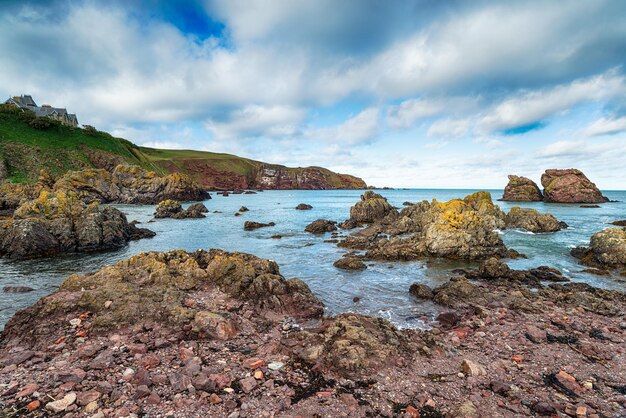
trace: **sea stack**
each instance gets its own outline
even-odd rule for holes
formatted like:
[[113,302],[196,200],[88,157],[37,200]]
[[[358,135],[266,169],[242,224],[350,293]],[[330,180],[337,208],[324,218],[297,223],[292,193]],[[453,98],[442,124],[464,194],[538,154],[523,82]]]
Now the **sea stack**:
[[563,203],[601,203],[609,201],[600,191],[595,184],[588,179],[580,170],[574,169],[547,169],[541,178],[541,182],[544,188],[544,201],[548,202]]
[[508,175],[509,182],[505,188],[503,196],[501,199],[502,201],[525,202],[541,201],[544,199],[541,191],[536,183],[527,177],[522,177],[515,175]]

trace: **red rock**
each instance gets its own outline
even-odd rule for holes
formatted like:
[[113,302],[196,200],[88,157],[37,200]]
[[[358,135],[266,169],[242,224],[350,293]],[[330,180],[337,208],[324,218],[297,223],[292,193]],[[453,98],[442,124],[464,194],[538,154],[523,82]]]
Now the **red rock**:
[[463,373],[467,376],[473,376],[471,377],[487,375],[486,374],[485,368],[481,365],[468,359],[463,359],[461,366]]
[[470,328],[468,327],[460,327],[452,330],[452,332],[454,332],[459,339],[464,339],[469,334],[470,330]]
[[145,344],[128,344],[127,346],[131,354],[144,354],[147,352],[147,348]]
[[265,364],[264,360],[256,358],[252,358],[245,361],[245,367],[252,369],[256,369],[263,366]]
[[161,402],[161,399],[157,393],[153,392],[151,392],[145,399],[146,403],[153,405],[157,405],[158,404]]
[[525,336],[531,341],[538,344],[546,341],[547,337],[547,336],[546,332],[533,325],[527,325],[526,327],[526,331]]
[[452,327],[456,325],[460,321],[460,317],[457,313],[452,311],[447,311],[449,312],[444,312],[439,314],[436,319],[439,322],[443,325],[448,327]]
[[577,383],[576,379],[565,371],[561,370],[560,372],[555,375],[555,377],[559,383],[569,390],[579,395],[583,392],[583,388]]
[[523,362],[524,358],[523,356],[518,354],[519,355],[514,355],[512,356],[512,360],[513,362],[518,364]]
[[333,392],[325,391],[320,391],[315,394],[319,397],[331,397],[333,396]]
[[39,400],[34,400],[26,405],[26,409],[30,412],[31,412],[37,409],[41,406],[41,404]]
[[209,396],[209,401],[213,404],[218,404],[222,402],[222,400],[217,394],[213,393]]
[[31,395],[38,390],[39,386],[35,383],[31,383],[26,385],[15,395],[16,400],[17,399],[27,397]]
[[81,392],[77,394],[77,403],[82,406],[85,406],[90,403],[99,399],[101,395],[101,393],[96,390],[91,390],[89,391]]
[[80,331],[76,333],[75,332],[75,337],[85,337],[87,335],[86,331],[82,330],[83,331]]
[[155,368],[160,365],[160,360],[158,356],[154,354],[146,354],[141,358],[140,363],[143,367],[147,369],[151,369]]
[[138,399],[143,398],[151,394],[151,392],[147,385],[139,385],[136,390],[134,395],[135,399]]
[[408,405],[406,409],[406,413],[410,415],[411,418],[420,418],[420,414],[418,410],[414,407],[412,405]]
[[242,389],[245,393],[249,393],[258,385],[257,380],[253,377],[246,377],[248,378],[240,379],[239,383]]
[[218,389],[222,389],[231,385],[231,379],[227,376],[223,374],[210,374],[209,376],[209,380],[213,381],[216,388]]

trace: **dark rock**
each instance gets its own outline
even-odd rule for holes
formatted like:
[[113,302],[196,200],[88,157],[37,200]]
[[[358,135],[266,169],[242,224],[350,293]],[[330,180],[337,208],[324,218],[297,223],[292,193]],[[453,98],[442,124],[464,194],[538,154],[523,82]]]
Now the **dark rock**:
[[517,201],[526,202],[539,201],[543,200],[543,196],[537,184],[531,180],[525,177],[521,177],[514,175],[508,175],[509,182],[505,188],[503,196],[501,200],[506,201]]
[[562,170],[556,169],[550,169],[545,171],[541,178],[541,182],[544,188],[544,199],[546,202],[567,203],[600,203],[607,202],[609,199],[603,196],[600,191],[580,170],[574,169],[566,169]]
[[582,264],[593,267],[598,267],[604,269],[609,269],[622,268],[626,266],[626,229],[618,228],[608,228],[594,234],[591,238],[589,247],[578,247],[571,250],[571,255],[579,259]]
[[313,207],[310,205],[302,203],[301,203],[297,205],[295,209],[298,210],[311,210]]
[[495,257],[491,257],[479,266],[479,273],[482,278],[489,279],[495,279],[507,277],[510,273],[510,269],[507,265],[496,258]]
[[453,327],[459,323],[461,318],[460,317],[456,312],[452,311],[446,311],[448,312],[443,312],[439,314],[436,318],[436,320],[446,327]]
[[250,210],[247,207],[243,206],[241,207],[240,208],[238,212],[244,213],[242,212],[247,212]]
[[336,222],[322,219],[318,219],[306,226],[305,231],[310,233],[317,234],[322,234],[328,232],[336,231],[337,229]]
[[335,267],[346,270],[362,270],[367,268],[367,267],[360,258],[352,256],[344,257],[332,263]]
[[248,230],[247,231],[261,228],[275,226],[275,222],[265,223],[261,223],[250,221],[246,221],[244,224],[244,230]]
[[419,299],[425,299],[429,300],[433,299],[434,295],[433,291],[429,286],[419,283],[413,283],[409,289],[410,294],[414,296]]
[[3,287],[3,292],[6,293],[25,293],[29,292],[34,291],[34,289],[30,287],[26,286],[7,286]]
[[197,202],[192,204],[187,208],[187,211],[193,211],[201,213],[208,213],[209,211],[207,207],[201,202]]
[[155,218],[168,218],[181,219],[204,218],[203,212],[208,212],[208,210],[202,203],[191,205],[189,209],[184,210],[180,202],[172,200],[166,200],[160,202],[157,206],[155,214]]
[[600,208],[600,206],[598,205],[580,205],[580,208]]
[[626,220],[623,220],[619,221],[615,221],[609,223],[612,225],[624,227],[626,227]]

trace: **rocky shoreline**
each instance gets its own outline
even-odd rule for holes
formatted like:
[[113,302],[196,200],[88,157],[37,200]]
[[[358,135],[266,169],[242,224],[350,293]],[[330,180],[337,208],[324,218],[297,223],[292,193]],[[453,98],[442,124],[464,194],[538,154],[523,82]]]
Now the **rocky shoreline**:
[[297,279],[284,280],[275,263],[244,254],[213,250],[187,253],[181,251],[142,254],[87,276],[70,276],[58,291],[15,315],[2,334],[0,381],[4,387],[0,402],[4,416],[57,414],[69,417],[128,416],[319,416],[502,417],[525,416],[619,416],[626,408],[624,392],[626,349],[625,294],[573,283],[542,285],[533,293],[520,277],[533,273],[505,271],[491,260],[477,272],[459,271],[447,284],[432,290],[434,300],[443,310],[429,331],[399,330],[385,320],[354,314],[324,317],[321,302]]
[[[341,223],[319,218],[304,229],[314,235],[332,234],[339,246],[352,250],[334,264],[336,268],[355,271],[367,269],[365,261],[446,258],[480,262],[479,268],[450,270],[447,281],[434,289],[417,282],[403,290],[419,301],[435,304],[438,315],[421,317],[426,330],[399,329],[384,319],[352,313],[327,316],[322,303],[302,280],[282,277],[277,263],[248,254],[215,250],[153,252],[140,254],[90,274],[69,276],[57,291],[13,315],[0,337],[0,416],[126,417],[268,416],[509,417],[525,416],[620,417],[626,410],[626,294],[572,282],[567,274],[545,265],[516,271],[500,260],[525,256],[505,246],[497,230],[512,228],[551,235],[568,226],[551,215],[515,206],[504,213],[485,191],[456,200],[407,203],[399,211],[381,195],[368,190],[350,210],[350,218]],[[22,203],[2,225],[4,232],[26,221],[41,226],[58,241],[58,252],[116,248],[143,234],[114,207],[100,207],[89,187],[55,192],[42,182],[40,196]],[[626,274],[626,228],[608,228],[593,235],[589,245],[572,251],[584,266],[609,274]],[[157,204],[155,218],[202,218],[209,210],[199,202],[184,209],[177,200],[165,199]],[[15,245],[17,233],[0,232],[1,241]],[[245,231],[276,225],[244,221]],[[83,240],[87,231],[97,231],[106,241]],[[25,242],[47,242],[25,234]]]

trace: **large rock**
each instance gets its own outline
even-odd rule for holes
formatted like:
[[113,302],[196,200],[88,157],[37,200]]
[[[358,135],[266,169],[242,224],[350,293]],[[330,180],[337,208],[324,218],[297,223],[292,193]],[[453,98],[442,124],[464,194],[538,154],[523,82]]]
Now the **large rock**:
[[600,191],[580,170],[574,169],[547,169],[541,178],[541,182],[544,188],[544,199],[546,202],[567,203],[598,203],[607,202],[609,199],[602,195]]
[[374,259],[397,260],[407,260],[431,256],[458,259],[482,259],[492,256],[503,257],[508,253],[496,229],[504,228],[504,214],[492,201],[489,192],[478,192],[461,199],[455,199],[448,202],[426,201],[404,208],[396,220],[384,226],[383,231],[393,235],[412,233],[413,235],[407,238],[395,237],[388,239],[375,239],[366,256]]
[[124,214],[114,207],[101,207],[97,204],[86,205],[74,194],[42,192],[38,198],[23,204],[15,212],[12,218],[0,225],[0,256],[15,258],[35,258],[70,252],[84,252],[115,249],[125,246],[128,241],[155,235],[150,231],[138,228],[133,224],[129,224]]
[[608,228],[594,234],[591,238],[589,247],[579,247],[571,251],[573,255],[580,259],[581,263],[590,266],[608,268],[626,268],[626,229],[618,228]]
[[555,232],[567,227],[566,223],[558,221],[552,214],[543,214],[534,209],[527,208],[513,207],[506,216],[505,220],[506,228],[512,228],[523,229],[535,233]]
[[371,223],[384,218],[389,214],[396,211],[387,201],[384,197],[372,191],[366,191],[361,197],[360,201],[350,208],[350,220],[359,223]]
[[509,175],[508,177],[509,181],[504,190],[503,196],[501,200],[506,201],[517,201],[524,202],[541,201],[543,200],[543,196],[539,188],[536,183],[528,178],[514,175]]
[[336,222],[323,219],[318,219],[306,226],[305,231],[310,233],[317,234],[322,234],[328,232],[336,231],[337,229]]
[[90,169],[79,171],[69,171],[54,184],[54,191],[76,192],[84,202],[90,203],[95,201],[102,203],[113,202],[135,204],[155,204],[161,201],[169,199],[183,201],[211,199],[208,193],[203,189],[188,176],[180,173],[174,173],[159,177],[155,172],[149,172],[137,166],[118,165],[112,172],[101,169]]
[[[160,326],[178,330],[185,327],[202,338],[228,338],[237,332],[236,324],[229,318],[229,314],[203,309],[204,303],[189,303],[191,295],[210,295],[209,300],[216,296],[218,302],[236,307],[245,302],[254,307],[257,315],[278,320],[285,317],[302,318],[319,317],[323,312],[323,305],[311,292],[305,283],[298,279],[286,279],[280,275],[278,265],[272,261],[241,253],[231,253],[218,250],[186,252],[180,250],[161,253],[142,253],[91,274],[70,276],[57,291],[17,314],[7,323],[2,336],[3,340],[46,347],[66,327],[68,317],[90,316],[92,324],[90,332],[103,332],[131,326]],[[227,298],[234,299],[226,304]]]
[[156,208],[155,214],[155,218],[172,218],[177,219],[204,218],[203,212],[208,211],[202,203],[197,203],[192,205],[187,209],[183,209],[179,201],[169,199],[159,202]]

